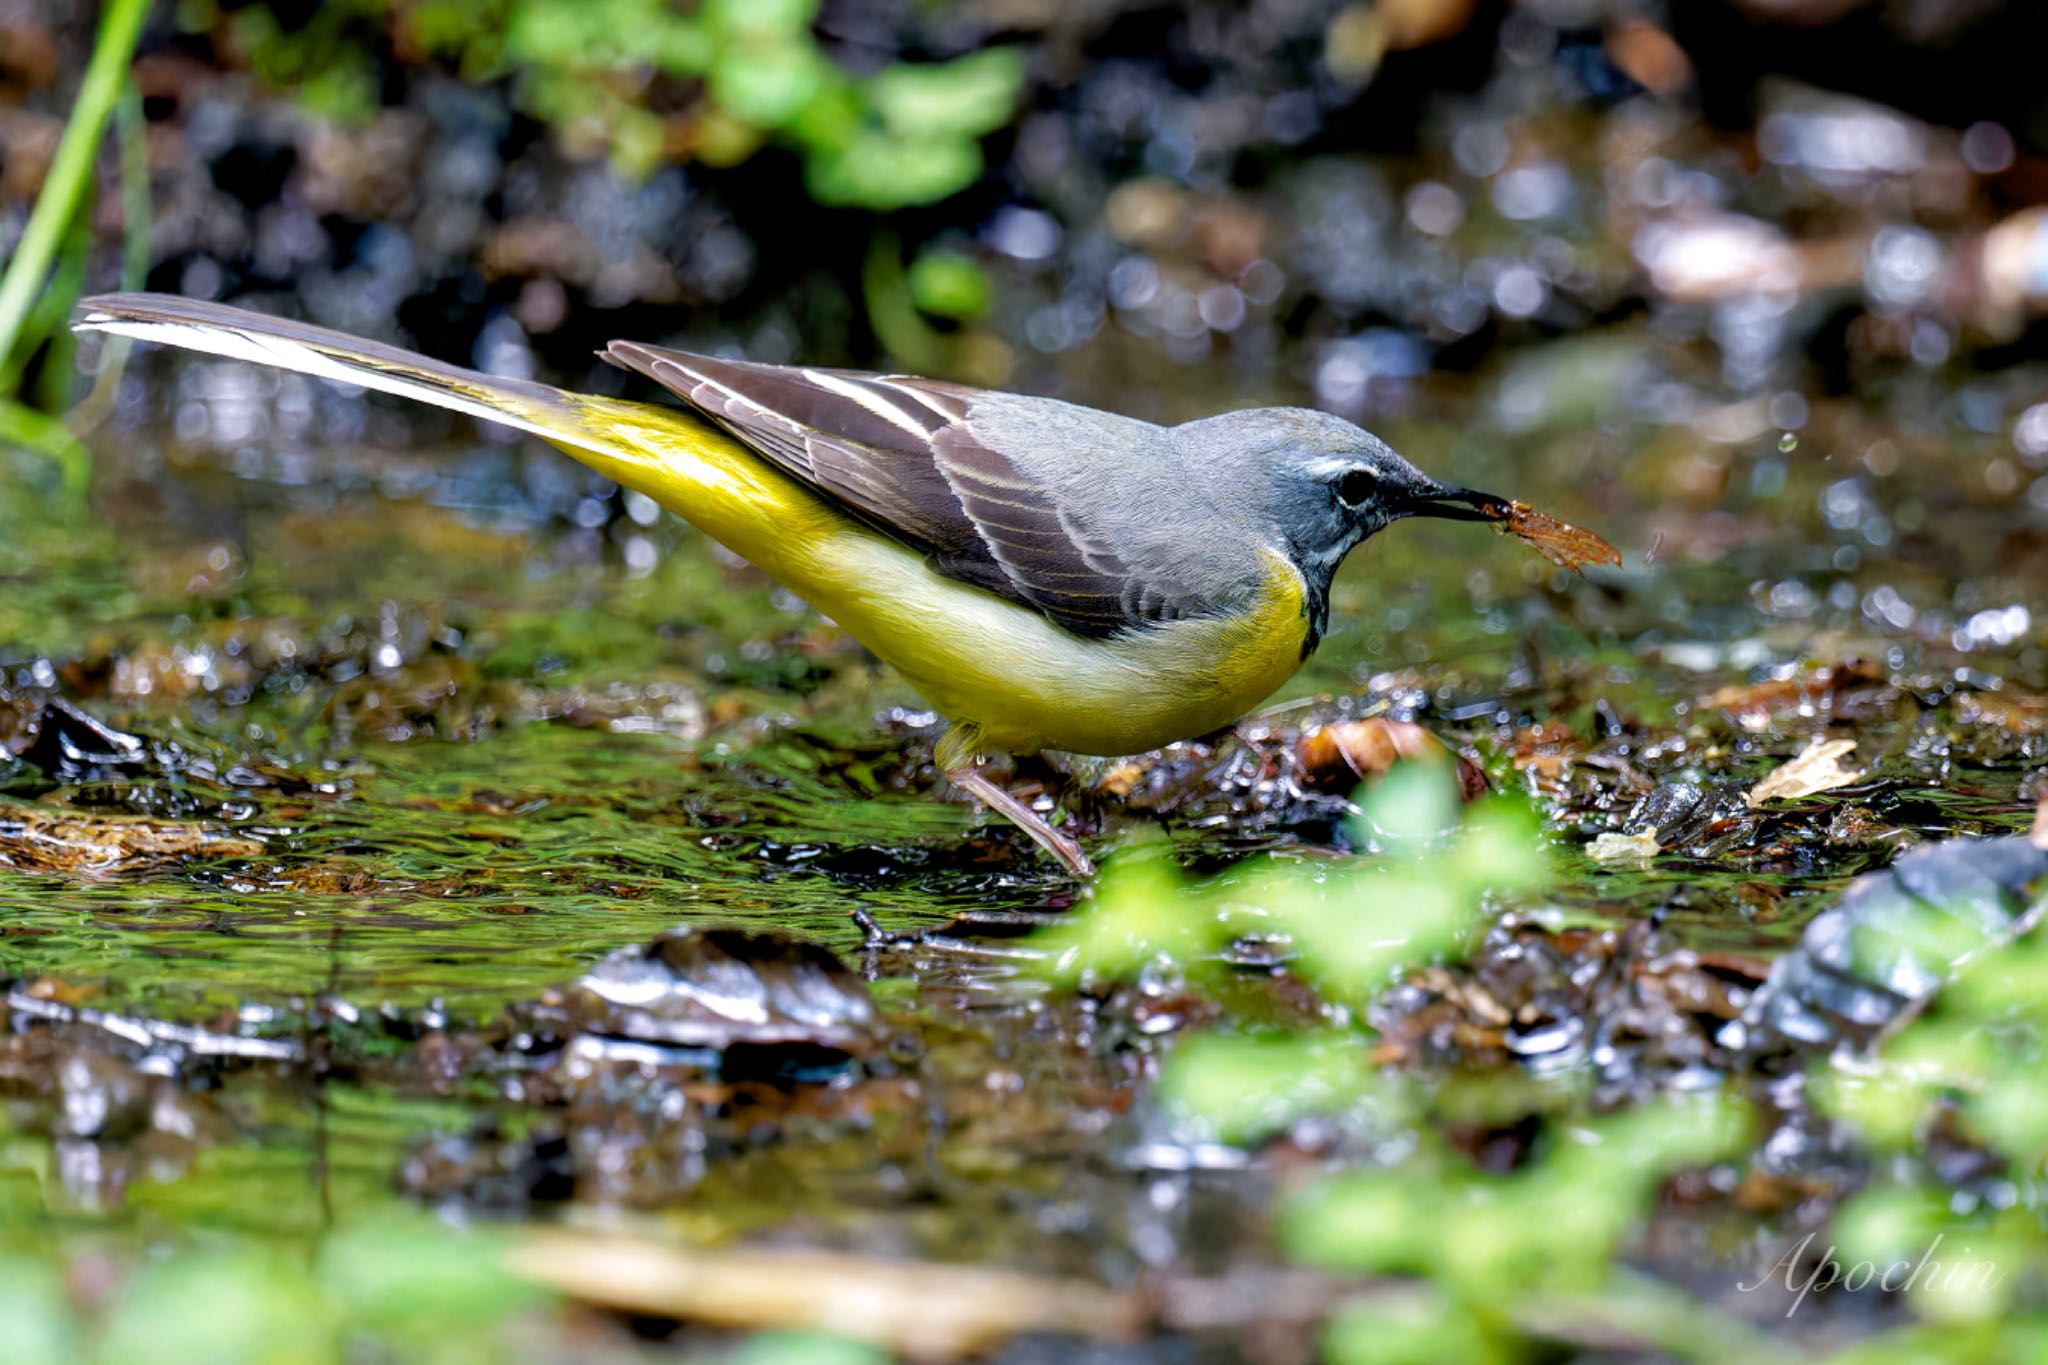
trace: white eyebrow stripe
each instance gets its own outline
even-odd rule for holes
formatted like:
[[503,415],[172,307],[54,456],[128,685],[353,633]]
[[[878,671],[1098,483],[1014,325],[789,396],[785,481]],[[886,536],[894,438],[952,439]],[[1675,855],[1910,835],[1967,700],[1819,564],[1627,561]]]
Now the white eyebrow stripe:
[[857,383],[818,370],[804,369],[802,373],[806,379],[820,387],[850,399],[866,410],[904,431],[921,444],[928,443],[931,435],[930,430],[908,413],[872,390]]
[[1378,477],[1378,472],[1367,462],[1355,457],[1337,456],[1323,456],[1307,462],[1306,469],[1312,476],[1321,477],[1338,475],[1357,471]]

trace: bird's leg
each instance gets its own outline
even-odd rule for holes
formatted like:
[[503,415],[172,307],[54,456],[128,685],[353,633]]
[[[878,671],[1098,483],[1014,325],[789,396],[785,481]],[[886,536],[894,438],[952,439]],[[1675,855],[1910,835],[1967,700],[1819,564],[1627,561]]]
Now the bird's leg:
[[1075,839],[1057,830],[1021,800],[983,774],[980,767],[984,732],[973,722],[955,722],[939,740],[934,751],[935,764],[950,783],[975,795],[984,805],[1011,821],[1079,880],[1092,878],[1096,870]]
[[1033,809],[985,775],[972,761],[946,770],[947,781],[973,794],[986,806],[1011,821],[1078,879],[1092,879],[1096,869],[1076,840],[1056,829]]

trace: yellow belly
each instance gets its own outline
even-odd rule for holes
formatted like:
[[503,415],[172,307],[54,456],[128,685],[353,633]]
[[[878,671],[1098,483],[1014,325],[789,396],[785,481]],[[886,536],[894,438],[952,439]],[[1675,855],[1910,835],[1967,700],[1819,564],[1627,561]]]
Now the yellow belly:
[[1139,752],[1226,726],[1268,696],[1299,667],[1307,629],[1302,578],[1286,557],[1272,551],[1269,590],[1253,609],[1231,620],[1181,621],[1113,642],[1087,640],[1062,629],[1038,613],[932,571],[919,555],[840,510],[736,443],[680,412],[638,404],[588,400],[585,417],[617,444],[604,452],[563,444],[568,454],[661,503],[783,583],[894,667],[977,747],[1022,754],[1047,749],[1111,756]]

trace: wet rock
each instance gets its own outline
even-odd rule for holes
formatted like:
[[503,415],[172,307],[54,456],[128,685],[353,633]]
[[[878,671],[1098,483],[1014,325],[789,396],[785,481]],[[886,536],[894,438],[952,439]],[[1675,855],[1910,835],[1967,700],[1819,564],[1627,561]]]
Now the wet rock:
[[2029,927],[2048,906],[2048,851],[2027,837],[1953,840],[1908,851],[1886,869],[1856,878],[1838,902],[1809,923],[1797,948],[1780,959],[1728,1038],[1756,1050],[1824,1048],[1839,1044],[1862,1045],[1932,998],[1964,958]]
[[715,1049],[807,1045],[853,1054],[866,1052],[878,1039],[875,1012],[864,982],[825,948],[778,932],[721,927],[682,929],[607,956],[566,991],[566,1009],[572,1025],[583,1033],[672,1047]]
[[1720,852],[1740,842],[1756,827],[1746,796],[1740,788],[1731,784],[1702,785],[1685,782],[1662,783],[1641,799],[1623,820],[1622,836],[1661,848],[1697,848],[1706,853]]
[[148,770],[150,755],[144,740],[109,726],[62,699],[50,699],[33,725],[33,737],[16,757],[54,782],[71,783],[138,776]]
[[121,1138],[133,1136],[146,1122],[156,1078],[141,1074],[134,1066],[105,1052],[77,1046],[63,1056],[54,1069],[58,1108],[51,1130],[59,1136],[87,1138]]
[[1679,950],[1642,924],[1620,931],[1550,931],[1533,924],[1509,922],[1494,927],[1467,963],[1421,970],[1375,1003],[1370,1018],[1383,1037],[1380,1060],[1405,1067],[1450,1068],[1525,1066],[1541,1071],[1587,1065],[1596,1079],[1596,1099],[1603,1104],[1642,1100],[1664,1091],[1710,1085],[1729,1072],[1735,1057],[1715,1034],[1744,1008],[1767,971],[1762,961],[1742,955]]

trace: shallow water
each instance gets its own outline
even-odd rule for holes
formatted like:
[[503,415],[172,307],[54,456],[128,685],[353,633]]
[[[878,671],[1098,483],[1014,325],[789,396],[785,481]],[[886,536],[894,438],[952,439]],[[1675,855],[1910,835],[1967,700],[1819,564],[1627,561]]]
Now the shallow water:
[[[145,422],[103,442],[95,506],[61,524],[45,494],[7,498],[0,647],[18,734],[51,694],[184,755],[136,780],[55,785],[18,764],[0,777],[17,798],[204,819],[261,842],[261,854],[77,875],[0,872],[0,973],[70,1005],[284,1041],[347,1066],[294,1061],[213,1074],[213,1132],[152,1167],[109,1132],[65,1139],[26,1101],[9,1144],[0,1233],[173,1245],[226,1228],[287,1239],[431,1181],[414,1170],[426,1144],[540,1121],[473,1070],[429,1084],[409,1043],[528,1007],[607,952],[690,922],[778,926],[866,964],[894,1027],[920,1038],[945,1114],[928,1133],[946,1175],[902,1188],[907,1158],[872,1159],[876,1117],[706,1163],[668,1212],[693,1239],[797,1220],[794,1237],[1121,1278],[1141,1261],[1214,1256],[1213,1220],[1246,1218],[1255,1188],[1205,1194],[1156,1227],[1142,1178],[1118,1176],[1125,1064],[1015,973],[1010,919],[1063,910],[1075,890],[1012,831],[930,796],[933,718],[855,646],[671,519],[621,501],[552,453],[467,440],[439,449],[166,442]],[[1817,398],[1797,433],[1765,427],[1731,442],[1636,403],[1582,346],[1558,344],[1538,384],[1564,411],[1529,410],[1529,365],[1424,383],[1381,428],[1398,447],[1441,476],[1514,495],[1609,534],[1628,564],[1581,581],[1474,527],[1403,524],[1364,548],[1340,578],[1331,639],[1249,732],[1347,708],[1412,715],[1479,758],[1497,787],[1529,791],[1553,835],[1561,885],[1493,908],[1605,928],[1657,917],[1676,946],[1754,952],[1785,947],[1823,894],[1912,841],[2023,826],[2022,784],[2048,754],[2048,726],[1969,723],[1956,696],[2035,694],[2048,687],[2048,505],[2025,486],[1986,488],[1987,437],[1915,393],[1868,406]],[[1584,850],[1659,782],[1745,784],[1802,748],[1840,709],[1861,744],[1866,780],[1636,863],[1595,863]],[[1338,814],[1203,777],[1166,817],[1084,794],[1103,764],[1074,766],[1075,807],[1109,828],[1098,853],[1163,825],[1181,861],[1206,870],[1260,849],[1307,857],[1343,838]],[[1875,661],[1864,690],[1771,699],[1706,703],[1718,691],[1857,657]],[[1553,784],[1514,758],[1534,726],[1575,757]],[[862,952],[872,937],[936,929],[963,915],[980,921],[934,946]],[[262,786],[207,779],[194,762],[257,768]],[[1214,774],[1257,768],[1227,747],[1197,766]],[[170,363],[145,356],[136,375],[162,385]],[[459,1197],[494,1203],[472,1172]]]

